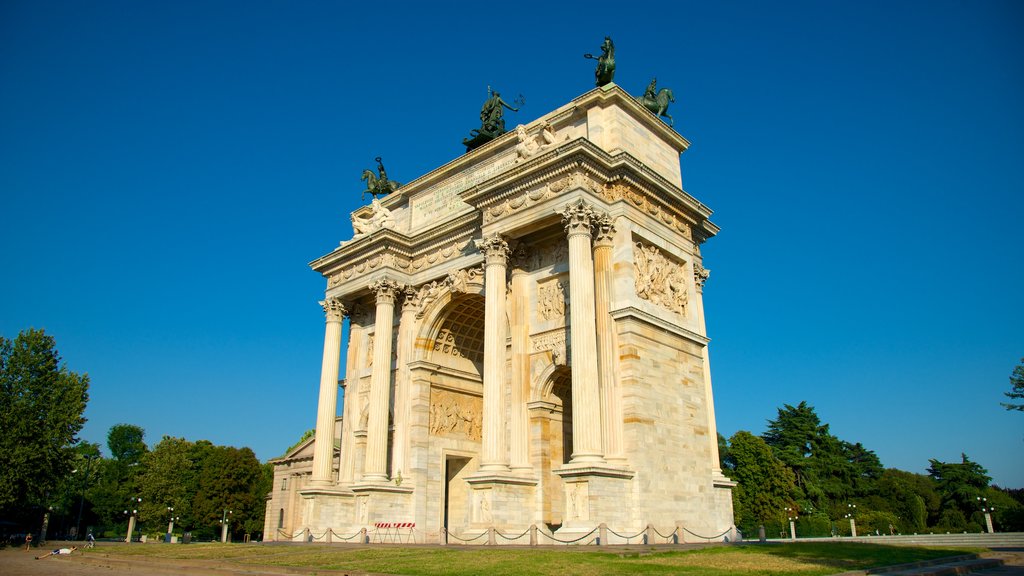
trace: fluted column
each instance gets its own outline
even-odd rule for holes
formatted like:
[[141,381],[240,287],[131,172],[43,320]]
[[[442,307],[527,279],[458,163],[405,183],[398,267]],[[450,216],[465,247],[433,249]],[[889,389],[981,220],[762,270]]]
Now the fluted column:
[[561,213],[568,237],[570,284],[572,404],[573,416],[573,450],[571,463],[604,462],[600,438],[602,433],[598,376],[595,314],[594,267],[591,245],[592,235],[591,226],[600,215],[586,202],[580,200],[569,206]]
[[358,399],[359,393],[359,375],[364,367],[361,360],[365,358],[366,354],[361,345],[363,328],[357,320],[360,315],[357,306],[348,314],[350,318],[343,407],[342,439],[341,446],[341,460],[339,474],[339,483],[344,484],[351,484],[355,479],[356,457],[357,450],[354,432],[359,419]]
[[369,289],[375,293],[376,301],[375,331],[373,353],[373,368],[369,399],[366,459],[363,480],[369,482],[383,482],[388,480],[387,469],[387,451],[389,404],[389,393],[391,377],[391,366],[394,306],[397,294],[402,286],[386,278],[371,284]]
[[418,306],[418,292],[415,288],[408,286],[402,290],[403,300],[399,326],[394,408],[394,427],[392,467],[393,476],[404,470],[408,471],[407,457],[409,446],[409,431],[410,409],[409,395],[411,386],[409,365],[414,350],[415,334],[415,317]]
[[617,376],[615,368],[614,327],[609,313],[610,309],[612,274],[612,250],[615,229],[611,218],[605,216],[596,221],[594,249],[595,287],[595,311],[601,408],[602,434],[604,454],[608,460],[620,459],[624,456],[622,446],[622,421]]
[[528,252],[523,244],[519,244],[512,252],[511,291],[512,304],[511,323],[511,335],[512,357],[511,376],[510,445],[511,469],[516,470],[526,470],[530,468],[528,449],[529,442],[528,419],[526,408],[529,387],[528,310],[527,294],[528,276],[525,267]]
[[326,313],[326,324],[315,436],[315,445],[311,485],[323,487],[333,485],[333,467],[334,427],[337,408],[337,397],[342,321],[346,311],[341,302],[335,298],[319,302]]
[[505,442],[504,391],[506,324],[506,270],[509,247],[505,240],[496,234],[491,237],[476,241],[477,247],[485,254],[485,332],[484,339],[482,453],[481,471],[507,471],[509,460]]

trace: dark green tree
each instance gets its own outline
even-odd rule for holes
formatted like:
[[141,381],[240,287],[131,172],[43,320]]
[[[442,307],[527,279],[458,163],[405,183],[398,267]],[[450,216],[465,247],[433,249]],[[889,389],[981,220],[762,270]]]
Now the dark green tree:
[[730,476],[730,471],[735,468],[735,462],[731,455],[728,439],[720,433],[717,434],[720,467],[727,476]]
[[779,409],[777,419],[769,421],[767,430],[763,436],[775,455],[794,472],[804,508],[824,511],[836,518],[845,506],[854,500],[872,493],[874,484],[882,474],[883,468],[876,454],[859,443],[850,443],[839,439],[829,431],[829,424],[822,424],[813,407],[802,401],[798,406],[786,405]]
[[930,477],[894,469],[886,469],[875,485],[875,491],[861,502],[871,509],[895,514],[899,521],[895,524],[901,533],[922,533],[928,525],[930,514],[937,521],[940,508],[940,499],[935,490],[935,485]]
[[[1013,371],[1010,376],[1010,380],[1011,388],[1010,392],[1003,393],[1012,400],[1024,400],[1024,358],[1022,358],[1020,363]],[[1008,410],[1013,410],[1024,411],[1024,403],[1001,403]]]
[[767,430],[762,437],[771,448],[776,457],[787,465],[794,473],[798,487],[806,490],[807,480],[807,458],[811,455],[815,442],[821,434],[821,422],[813,408],[804,401],[795,407],[787,404],[778,410],[777,420],[769,420]]
[[[978,499],[985,496],[991,480],[984,468],[977,463],[970,461],[966,454],[962,454],[962,463],[946,463],[930,458],[929,474],[936,483],[936,489],[942,500],[943,513],[949,527],[955,529],[963,528],[959,522],[960,518],[969,519],[978,508]],[[950,510],[958,511],[959,516],[951,514]],[[940,517],[940,525],[943,523]]]
[[89,376],[70,372],[62,362],[53,338],[41,330],[29,329],[23,331],[12,341],[0,336],[0,511],[14,518],[35,506],[50,506],[49,500],[57,495],[59,482],[72,471],[76,436],[86,421],[83,415],[88,399]]
[[139,463],[147,450],[144,440],[145,432],[140,426],[122,423],[112,426],[108,432],[107,443],[113,458],[127,465],[135,465]]
[[[114,425],[109,429],[107,437],[107,446],[113,457],[98,462],[96,483],[89,492],[89,499],[93,503],[95,512],[101,524],[116,535],[127,523],[127,512],[139,505],[132,506],[131,499],[141,497],[137,480],[142,470],[141,460],[147,451],[144,441],[145,431],[140,426],[122,423]],[[151,518],[147,515],[139,515],[142,522]]]
[[734,513],[736,525],[746,534],[756,534],[758,525],[765,524],[771,534],[784,522],[785,507],[796,508],[796,491],[794,474],[785,464],[775,457],[770,447],[760,438],[746,431],[739,431],[729,439],[729,452],[735,464],[729,475],[739,484],[733,491]]
[[219,525],[227,510],[232,511],[228,516],[229,532],[235,537],[250,524],[262,527],[265,510],[265,491],[259,494],[257,488],[264,476],[263,467],[250,449],[218,446],[211,446],[203,451],[202,460],[199,464],[198,485],[193,501],[193,513],[196,531],[201,534],[219,534]]

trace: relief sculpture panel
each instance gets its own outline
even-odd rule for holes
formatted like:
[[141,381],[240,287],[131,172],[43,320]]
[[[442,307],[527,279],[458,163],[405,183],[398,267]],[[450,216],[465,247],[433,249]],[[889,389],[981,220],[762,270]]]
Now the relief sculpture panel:
[[636,242],[634,246],[634,262],[635,290],[638,297],[681,315],[685,315],[688,295],[685,268],[682,264],[668,258],[655,246]]
[[461,437],[476,441],[481,440],[482,418],[482,402],[481,398],[439,389],[433,389],[431,395],[429,431],[431,435]]

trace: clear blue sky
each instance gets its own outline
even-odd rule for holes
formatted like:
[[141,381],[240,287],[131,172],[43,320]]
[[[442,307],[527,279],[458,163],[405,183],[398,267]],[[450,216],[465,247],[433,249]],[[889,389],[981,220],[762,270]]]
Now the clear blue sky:
[[1024,354],[1024,185],[1024,5],[1020,2],[732,2],[447,4],[442,2],[6,1],[0,4],[0,333],[10,338],[31,325],[51,332],[70,368],[91,375],[85,439],[103,443],[108,427],[121,421],[142,425],[152,445],[165,434],[253,448],[261,459],[277,456],[314,423],[323,338],[322,279],[306,265],[352,235],[347,214],[359,205],[360,172],[382,154],[391,177],[406,182],[460,155],[490,85],[508,95],[525,94],[526,106],[508,122],[528,122],[592,88],[593,63],[582,58],[611,33],[617,46],[617,84],[639,94],[653,75],[678,96],[670,111],[693,147],[682,156],[684,189],[712,208],[723,232],[704,246],[705,265],[712,270],[705,294],[719,429],[727,436],[742,428],[760,434],[782,404],[808,401],[841,439],[866,444],[888,466],[923,473],[930,459],[957,460],[964,451],[1004,486],[1024,487],[1024,414],[1000,408],[1011,371]]

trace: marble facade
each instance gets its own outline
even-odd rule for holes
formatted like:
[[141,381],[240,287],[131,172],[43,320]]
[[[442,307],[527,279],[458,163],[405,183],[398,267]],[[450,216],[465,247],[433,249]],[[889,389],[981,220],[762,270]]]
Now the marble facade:
[[[707,207],[682,190],[679,156],[690,144],[613,83],[589,92],[537,120],[453,160],[353,214],[354,236],[310,265],[326,279],[324,350],[315,441],[300,448],[313,457],[291,500],[268,498],[266,539],[300,539],[327,531],[347,536],[381,523],[415,523],[416,541],[485,543],[496,535],[527,544],[526,535],[589,542],[601,534],[605,543],[646,530],[678,534],[679,541],[734,535],[730,482],[719,468],[702,290],[707,276],[699,246],[718,232]],[[339,382],[345,398],[336,452],[334,437]],[[347,318],[346,374],[339,380],[343,318]]]

